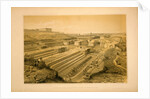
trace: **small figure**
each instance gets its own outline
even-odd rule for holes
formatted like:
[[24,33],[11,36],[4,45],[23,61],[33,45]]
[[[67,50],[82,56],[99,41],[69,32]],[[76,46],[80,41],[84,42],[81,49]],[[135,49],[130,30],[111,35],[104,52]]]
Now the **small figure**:
[[39,60],[38,58],[38,67],[41,69],[45,67],[46,67],[46,65],[44,61],[42,60],[42,56]]

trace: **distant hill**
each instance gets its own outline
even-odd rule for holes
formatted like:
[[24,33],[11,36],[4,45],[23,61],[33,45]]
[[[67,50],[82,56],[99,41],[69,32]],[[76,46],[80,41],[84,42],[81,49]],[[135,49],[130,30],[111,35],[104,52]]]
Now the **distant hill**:
[[66,34],[61,33],[49,32],[51,33],[47,32],[24,32],[24,41],[31,41],[40,40],[47,39],[60,40],[69,39],[74,37]]
[[38,40],[34,38],[29,35],[24,35],[24,41],[35,41]]

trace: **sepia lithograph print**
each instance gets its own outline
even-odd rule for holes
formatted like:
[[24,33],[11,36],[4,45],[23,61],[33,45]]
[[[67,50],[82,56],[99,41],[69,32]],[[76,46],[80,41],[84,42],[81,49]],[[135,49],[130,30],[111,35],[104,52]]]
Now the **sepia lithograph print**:
[[127,83],[127,50],[126,37],[127,39],[126,30],[126,15],[119,14],[115,15],[62,15],[40,16],[24,16],[24,59],[24,84],[37,83]]

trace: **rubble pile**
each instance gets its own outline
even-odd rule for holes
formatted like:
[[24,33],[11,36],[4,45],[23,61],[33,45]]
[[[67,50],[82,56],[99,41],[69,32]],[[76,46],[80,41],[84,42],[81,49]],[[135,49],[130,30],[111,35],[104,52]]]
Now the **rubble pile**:
[[57,75],[57,72],[53,70],[45,68],[41,69],[38,68],[33,66],[25,65],[24,72],[24,82],[27,83],[40,83],[44,82],[48,79],[55,79]]

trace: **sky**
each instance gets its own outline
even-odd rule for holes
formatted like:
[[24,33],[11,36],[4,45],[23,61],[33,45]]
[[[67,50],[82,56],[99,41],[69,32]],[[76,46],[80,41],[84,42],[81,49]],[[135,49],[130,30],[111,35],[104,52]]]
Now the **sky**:
[[63,16],[59,15],[61,16],[24,16],[24,29],[31,29],[48,28],[52,28],[53,31],[68,33],[74,33],[72,34],[81,33],[79,34],[88,33],[125,33],[126,31],[126,16],[124,15],[69,15]]

